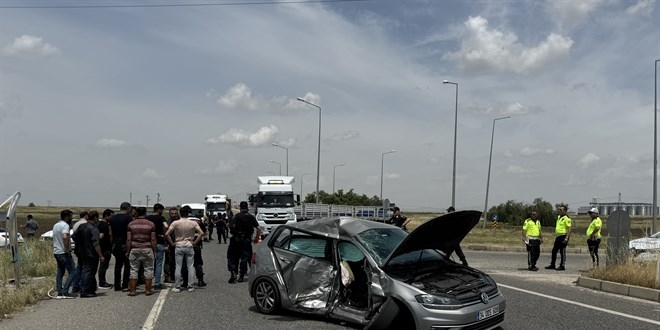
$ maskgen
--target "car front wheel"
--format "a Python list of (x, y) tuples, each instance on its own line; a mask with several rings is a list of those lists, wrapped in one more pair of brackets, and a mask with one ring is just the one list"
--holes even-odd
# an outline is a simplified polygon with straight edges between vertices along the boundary
[(278, 312), (281, 308), (281, 304), (280, 295), (277, 287), (273, 281), (269, 278), (260, 278), (255, 281), (254, 286), (254, 301), (255, 305), (259, 311), (264, 314), (274, 314)]

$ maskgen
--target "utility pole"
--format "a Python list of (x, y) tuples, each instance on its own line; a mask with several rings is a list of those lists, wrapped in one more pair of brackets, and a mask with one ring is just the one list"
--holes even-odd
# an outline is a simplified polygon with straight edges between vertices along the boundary
[(51, 205), (52, 200), (47, 200), (47, 204), (49, 208)]
[(150, 201), (149, 195), (146, 195), (146, 207), (150, 206), (149, 205), (149, 199)]
[(157, 193), (157, 199), (156, 203), (160, 203), (160, 193)]
[(129, 203), (132, 204), (132, 193), (133, 192), (129, 193)]

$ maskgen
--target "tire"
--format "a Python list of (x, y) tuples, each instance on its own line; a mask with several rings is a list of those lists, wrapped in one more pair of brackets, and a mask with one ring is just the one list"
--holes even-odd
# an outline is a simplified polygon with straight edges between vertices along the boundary
[(253, 285), (253, 293), (254, 291), (253, 299), (256, 307), (260, 313), (270, 315), (278, 313), (281, 308), (281, 300), (279, 290), (274, 281), (267, 277), (263, 277), (256, 280)]
[(400, 308), (394, 300), (390, 296), (386, 301), (381, 307), (378, 313), (374, 317), (372, 321), (367, 325), (365, 326), (364, 330), (377, 330), (390, 329), (394, 323), (395, 319), (399, 316), (400, 312)]

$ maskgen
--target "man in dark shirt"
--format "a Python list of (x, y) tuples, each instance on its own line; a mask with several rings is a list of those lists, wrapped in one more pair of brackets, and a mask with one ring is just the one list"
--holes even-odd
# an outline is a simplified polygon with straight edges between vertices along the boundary
[(161, 279), (163, 268), (164, 257), (166, 246), (166, 242), (164, 236), (164, 234), (168, 227), (167, 220), (163, 215), (164, 206), (158, 203), (153, 206), (153, 214), (148, 216), (147, 219), (155, 225), (157, 249), (155, 258), (154, 273), (154, 289), (162, 289)]
[[(114, 275), (114, 287), (115, 291), (124, 291), (128, 293), (130, 264), (126, 256), (127, 246), (126, 247), (127, 237), (128, 225), (132, 220), (130, 213), (132, 208), (130, 203), (124, 201), (120, 206), (120, 213), (114, 215), (109, 221), (110, 233), (113, 246), (112, 253), (115, 258)], [(122, 267), (123, 269), (123, 276), (122, 273)]]
[(392, 217), (390, 218), (389, 223), (394, 225), (405, 230), (407, 230), (406, 225), (410, 222), (407, 217), (406, 217), (402, 215), (399, 207), (394, 207), (394, 213)]
[(97, 227), (99, 215), (97, 211), (90, 211), (87, 222), (79, 226), (72, 236), (76, 242), (76, 254), (82, 267), (80, 286), (80, 298), (96, 297), (96, 291), (97, 285), (95, 277), (99, 263), (104, 261), (104, 257), (101, 250), (99, 240), (99, 232)]
[(261, 236), (261, 229), (255, 217), (248, 213), (248, 203), (243, 200), (240, 204), (240, 213), (235, 216), (232, 221), (232, 225), (233, 229), (227, 253), (228, 263), (228, 269), (231, 275), (228, 283), (236, 283), (236, 274), (240, 266), (240, 273), (238, 278), (238, 282), (243, 282), (247, 269), (247, 263), (252, 254), (252, 236), (256, 228), (257, 234), (255, 237), (255, 244)]
[(110, 235), (110, 231), (108, 222), (112, 217), (114, 215), (114, 211), (107, 209), (103, 211), (102, 218), (99, 222), (98, 226), (101, 251), (105, 260), (100, 264), (98, 273), (99, 283), (99, 289), (109, 289), (113, 287), (106, 280), (106, 275), (112, 253), (112, 241)]

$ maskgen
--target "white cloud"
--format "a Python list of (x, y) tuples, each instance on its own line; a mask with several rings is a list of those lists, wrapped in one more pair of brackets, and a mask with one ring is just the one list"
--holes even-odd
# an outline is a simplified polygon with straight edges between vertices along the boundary
[(634, 16), (638, 14), (645, 16), (649, 16), (653, 13), (656, 1), (650, 0), (639, 0), (637, 3), (631, 6), (626, 9), (626, 13), (631, 16)]
[(522, 167), (518, 165), (511, 165), (506, 169), (506, 173), (517, 175), (523, 174), (527, 174), (532, 172), (532, 170)]
[(600, 157), (592, 153), (590, 153), (586, 155), (578, 161), (578, 166), (579, 164), (582, 168), (586, 168), (588, 167), (592, 164), (600, 160)]
[(347, 131), (335, 134), (330, 137), (329, 140), (334, 141), (343, 141), (352, 140), (360, 137), (360, 133), (358, 131), (350, 130), (352, 131)]
[[(301, 102), (296, 99), (285, 96), (278, 96), (269, 98), (259, 95), (253, 95), (252, 91), (249, 86), (243, 83), (237, 83), (228, 90), (222, 96), (213, 90), (207, 93), (207, 97), (214, 98), (223, 108), (230, 109), (236, 109), (252, 111), (264, 111), (280, 113), (296, 113), (300, 110), (310, 106)], [(311, 103), (319, 105), (321, 98), (317, 95), (312, 93), (308, 93), (302, 98)]]
[(470, 17), (464, 24), (466, 28), (465, 36), (460, 45), (460, 51), (446, 53), (443, 58), (458, 61), (460, 67), (467, 71), (509, 71), (519, 73), (527, 73), (539, 70), (546, 65), (568, 56), (573, 42), (570, 37), (566, 37), (553, 33), (547, 36), (545, 40), (534, 47), (527, 47), (519, 43), (517, 35), (512, 32), (502, 31), (488, 26), (488, 19), (480, 17)]
[(565, 29), (570, 29), (582, 23), (589, 14), (602, 4), (603, 0), (575, 1), (566, 1), (546, 0), (549, 6), (551, 12), (555, 18), (559, 26)]
[(163, 177), (154, 169), (152, 168), (147, 168), (143, 171), (142, 176), (143, 178), (150, 179), (158, 179)]
[(220, 160), (215, 168), (206, 168), (201, 171), (202, 174), (229, 174), (233, 172), (239, 167), (239, 163), (235, 159), (232, 159), (228, 160)]
[(125, 141), (112, 138), (102, 138), (97, 141), (95, 145), (96, 147), (105, 148), (118, 148), (122, 147), (127, 146), (127, 142)]
[(399, 179), (401, 177), (400, 174), (396, 173), (387, 173), (389, 174), (385, 174), (385, 178), (390, 179)]
[(34, 55), (45, 56), (57, 55), (60, 54), (60, 50), (56, 47), (48, 43), (45, 43), (42, 38), (28, 35), (22, 35), (22, 36), (15, 38), (13, 42), (4, 46), (4, 54), (8, 56)]
[(232, 128), (226, 133), (220, 136), (207, 139), (206, 143), (215, 144), (221, 143), (230, 144), (234, 144), (255, 147), (264, 146), (272, 143), (274, 137), (278, 134), (279, 130), (275, 125), (261, 127), (257, 132), (252, 133), (237, 129)]
[(555, 149), (543, 149), (531, 147), (524, 147), (520, 150), (520, 154), (524, 156), (532, 156), (537, 155), (542, 153), (550, 155), (555, 153)]

